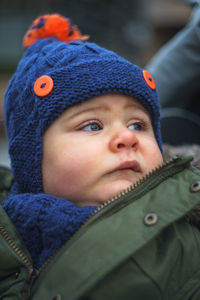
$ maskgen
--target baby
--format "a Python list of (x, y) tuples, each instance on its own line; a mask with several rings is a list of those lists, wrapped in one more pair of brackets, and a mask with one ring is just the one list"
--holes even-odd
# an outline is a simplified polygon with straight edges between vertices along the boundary
[(87, 36), (82, 36), (78, 29), (67, 19), (59, 15), (45, 15), (36, 20), (24, 38), (25, 54), (18, 66), (17, 70), (10, 82), (5, 97), (5, 117), (13, 175), (15, 180), (10, 196), (3, 203), (4, 208), (20, 233), (31, 255), (34, 267), (38, 268), (67, 241), (96, 208), (134, 184), (152, 170), (163, 162), (161, 140), (159, 123), (160, 109), (153, 78), (148, 71), (143, 70), (112, 52), (86, 41)]
[(42, 171), (44, 192), (51, 195), (68, 199), (79, 206), (92, 205), (101, 205), (107, 200), (118, 194), (137, 181), (156, 166), (162, 163), (162, 156), (154, 135), (149, 113), (137, 100), (130, 96), (117, 94), (108, 94), (93, 98), (83, 103), (72, 107), (63, 112), (50, 126), (43, 135), (43, 150)]

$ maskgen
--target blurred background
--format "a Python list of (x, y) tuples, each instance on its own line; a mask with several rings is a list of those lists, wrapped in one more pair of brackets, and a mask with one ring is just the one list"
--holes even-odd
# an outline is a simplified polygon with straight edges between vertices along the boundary
[[(184, 0), (84, 0), (29, 0), (1, 0), (0, 3), (0, 119), (3, 120), (3, 100), (4, 94), (9, 78), (14, 71), (20, 58), (23, 54), (22, 41), (24, 34), (34, 19), (42, 14), (49, 13), (59, 13), (70, 18), (73, 23), (77, 24), (82, 33), (90, 35), (90, 40), (95, 42), (102, 46), (115, 51), (134, 63), (144, 66), (160, 47), (164, 44), (181, 29), (185, 26), (189, 19), (191, 14), (191, 9)], [(0, 122), (0, 165), (9, 166), (9, 161), (7, 150), (7, 144), (3, 122)]]

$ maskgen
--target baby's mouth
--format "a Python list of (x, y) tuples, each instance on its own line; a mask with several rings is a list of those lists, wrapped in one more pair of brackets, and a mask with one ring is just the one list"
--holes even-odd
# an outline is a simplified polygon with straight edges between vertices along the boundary
[(135, 172), (141, 172), (141, 168), (139, 163), (135, 160), (131, 161), (126, 161), (120, 164), (114, 169), (110, 172), (112, 173), (113, 172), (124, 170), (131, 170)]

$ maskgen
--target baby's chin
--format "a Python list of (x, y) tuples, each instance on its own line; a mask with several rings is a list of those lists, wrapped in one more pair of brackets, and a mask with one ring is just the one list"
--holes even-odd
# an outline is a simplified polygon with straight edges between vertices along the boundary
[(82, 203), (81, 202), (79, 206), (100, 206), (108, 202), (113, 198), (120, 194), (133, 184), (133, 182), (125, 180), (121, 180), (120, 182), (108, 184), (110, 185), (106, 187), (105, 188), (98, 196), (94, 194), (94, 198), (90, 200), (84, 201)]

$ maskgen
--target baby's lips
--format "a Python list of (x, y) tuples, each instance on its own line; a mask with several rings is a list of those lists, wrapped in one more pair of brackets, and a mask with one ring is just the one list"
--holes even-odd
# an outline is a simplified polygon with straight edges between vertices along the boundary
[(120, 163), (115, 169), (114, 168), (112, 172), (123, 170), (127, 169), (131, 169), (135, 172), (141, 172), (141, 167), (139, 163), (135, 160), (131, 161), (126, 161), (122, 163)]

